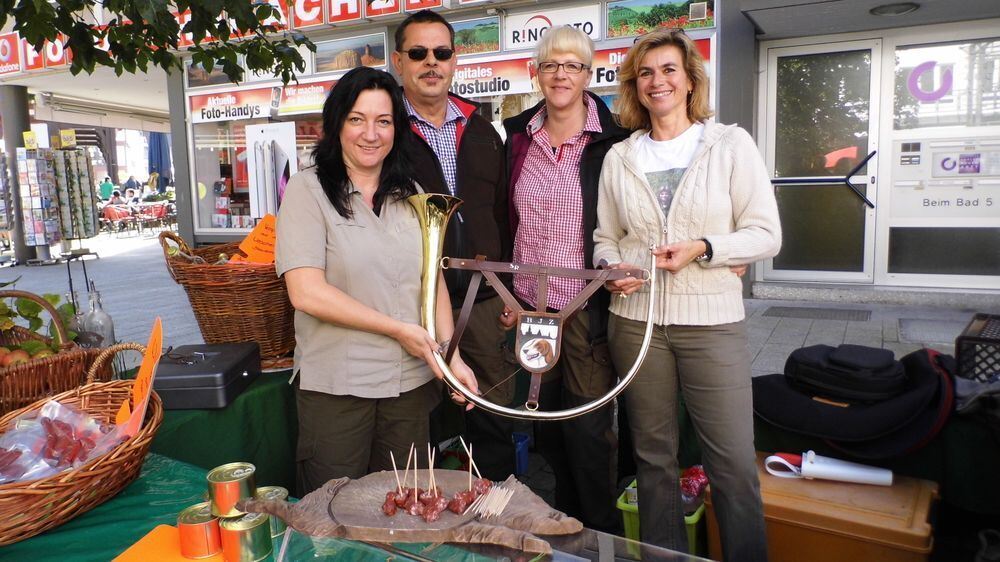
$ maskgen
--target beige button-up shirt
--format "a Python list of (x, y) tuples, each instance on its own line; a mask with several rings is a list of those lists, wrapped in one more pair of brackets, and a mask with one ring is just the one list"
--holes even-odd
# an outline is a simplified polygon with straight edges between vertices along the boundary
[[(353, 216), (348, 219), (338, 213), (325, 195), (313, 168), (297, 174), (290, 179), (278, 214), (276, 249), (276, 267), (278, 276), (299, 267), (312, 267), (324, 270), (326, 281), (365, 305), (401, 321), (418, 324), (422, 246), (419, 224), (414, 209), (404, 200), (386, 200), (378, 217), (364, 202), (359, 191), (351, 194)], [(434, 378), (425, 361), (409, 355), (395, 339), (326, 322), (297, 310), (294, 319), (296, 338), (294, 364), (302, 389), (338, 395), (351, 395), (366, 398), (388, 398), (416, 388)]]

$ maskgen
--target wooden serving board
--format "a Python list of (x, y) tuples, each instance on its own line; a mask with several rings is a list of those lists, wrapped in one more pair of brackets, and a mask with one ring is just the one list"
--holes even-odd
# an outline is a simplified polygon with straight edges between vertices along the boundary
[[(426, 524), (420, 516), (412, 516), (400, 510), (391, 518), (380, 511), (387, 492), (396, 489), (395, 477), (389, 471), (370, 475), (355, 481), (345, 478), (332, 480), (293, 504), (280, 500), (241, 500), (237, 506), (244, 511), (266, 513), (281, 518), (290, 527), (304, 534), (320, 537), (335, 537), (374, 542), (445, 542), (501, 545), (522, 552), (551, 553), (551, 545), (536, 535), (568, 535), (580, 532), (584, 527), (579, 521), (553, 509), (527, 487), (511, 476), (499, 486), (513, 490), (513, 496), (501, 515), (480, 521), (469, 513), (462, 515), (444, 512), (438, 521)], [(436, 483), (449, 497), (468, 487), (468, 472), (435, 470)], [(420, 471), (418, 485), (427, 486), (426, 471)]]
[[(382, 510), (386, 493), (397, 489), (396, 479), (392, 471), (384, 471), (366, 475), (360, 479), (351, 481), (341, 488), (330, 504), (330, 516), (339, 524), (351, 527), (392, 529), (398, 531), (437, 530), (450, 529), (474, 519), (471, 513), (459, 515), (448, 510), (442, 511), (440, 519), (431, 523), (425, 522), (422, 516), (411, 515), (400, 507), (394, 516), (386, 516)], [(442, 490), (443, 495), (450, 500), (456, 492), (468, 489), (468, 472), (436, 469), (434, 472), (437, 486)], [(419, 487), (426, 488), (429, 478), (429, 470), (417, 470), (417, 480)], [(410, 486), (412, 486), (412, 470), (410, 476)]]

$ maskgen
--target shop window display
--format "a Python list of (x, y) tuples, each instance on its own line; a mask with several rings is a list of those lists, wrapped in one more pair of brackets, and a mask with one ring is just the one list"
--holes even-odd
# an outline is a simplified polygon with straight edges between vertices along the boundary
[(298, 169), (312, 165), (311, 152), (321, 134), (322, 126), (319, 114), (289, 119), (254, 119), (194, 124), (195, 205), (197, 209), (197, 227), (203, 229), (209, 228), (224, 229), (234, 228), (249, 229), (254, 225), (254, 219), (251, 215), (249, 168), (252, 156), (248, 151), (246, 136), (246, 126), (285, 121), (294, 121), (296, 128), (295, 138)]

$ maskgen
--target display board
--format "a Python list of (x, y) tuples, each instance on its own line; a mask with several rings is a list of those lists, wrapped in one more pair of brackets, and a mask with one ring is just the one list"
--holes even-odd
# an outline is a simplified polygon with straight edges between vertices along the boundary
[(55, 174), (54, 150), (45, 148), (31, 150), (23, 148), (17, 148), (17, 166), (21, 197), (21, 206), (25, 237), (25, 244), (29, 246), (47, 246), (61, 241), (61, 228), (57, 198)]
[(13, 229), (13, 202), (11, 198), (10, 179), (7, 168), (6, 158), (3, 152), (0, 152), (0, 231)]
[(26, 244), (30, 246), (47, 246), (65, 239), (80, 239), (96, 236), (99, 227), (97, 194), (94, 189), (92, 165), (86, 150), (82, 148), (57, 150), (45, 148), (33, 149), (17, 148), (17, 164)]

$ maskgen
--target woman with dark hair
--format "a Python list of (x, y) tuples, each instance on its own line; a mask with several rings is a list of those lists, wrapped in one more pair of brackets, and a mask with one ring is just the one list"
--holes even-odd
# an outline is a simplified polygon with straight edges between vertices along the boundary
[[(323, 109), (323, 137), (314, 150), (315, 166), (290, 178), (277, 220), (276, 268), (284, 277), (295, 313), (296, 348), (294, 358), (299, 426), (297, 459), (299, 494), (307, 493), (338, 477), (358, 478), (369, 472), (391, 468), (390, 453), (405, 459), (411, 443), (428, 442), (428, 413), (438, 402), (440, 387), (434, 377), (441, 378), (431, 355), (439, 346), (419, 324), (422, 241), (416, 213), (405, 199), (421, 190), (409, 177), (400, 144), (406, 129), (407, 119), (399, 87), (392, 77), (384, 72), (362, 66), (344, 75), (328, 97)], [(449, 339), (453, 330), (450, 300), (442, 279), (438, 296), (437, 328), (442, 338)], [(456, 353), (450, 367), (474, 390), (475, 377)]]
[(655, 330), (645, 361), (625, 394), (637, 470), (641, 540), (681, 551), (688, 548), (678, 481), (678, 400), (682, 395), (704, 452), (702, 459), (710, 481), (724, 560), (745, 562), (767, 560), (765, 530), (754, 449), (751, 384), (751, 368), (739, 267), (778, 254), (781, 242), (780, 220), (770, 180), (752, 137), (739, 127), (710, 122), (709, 84), (702, 59), (693, 41), (681, 30), (659, 30), (640, 37), (621, 66), (618, 106), (621, 124), (637, 131), (609, 151), (601, 170), (594, 257), (618, 267), (644, 263), (650, 243), (655, 244), (656, 268), (665, 270), (654, 287), (627, 280), (608, 283), (612, 296), (609, 344), (614, 365), (630, 365), (641, 345), (650, 295), (656, 291)]

